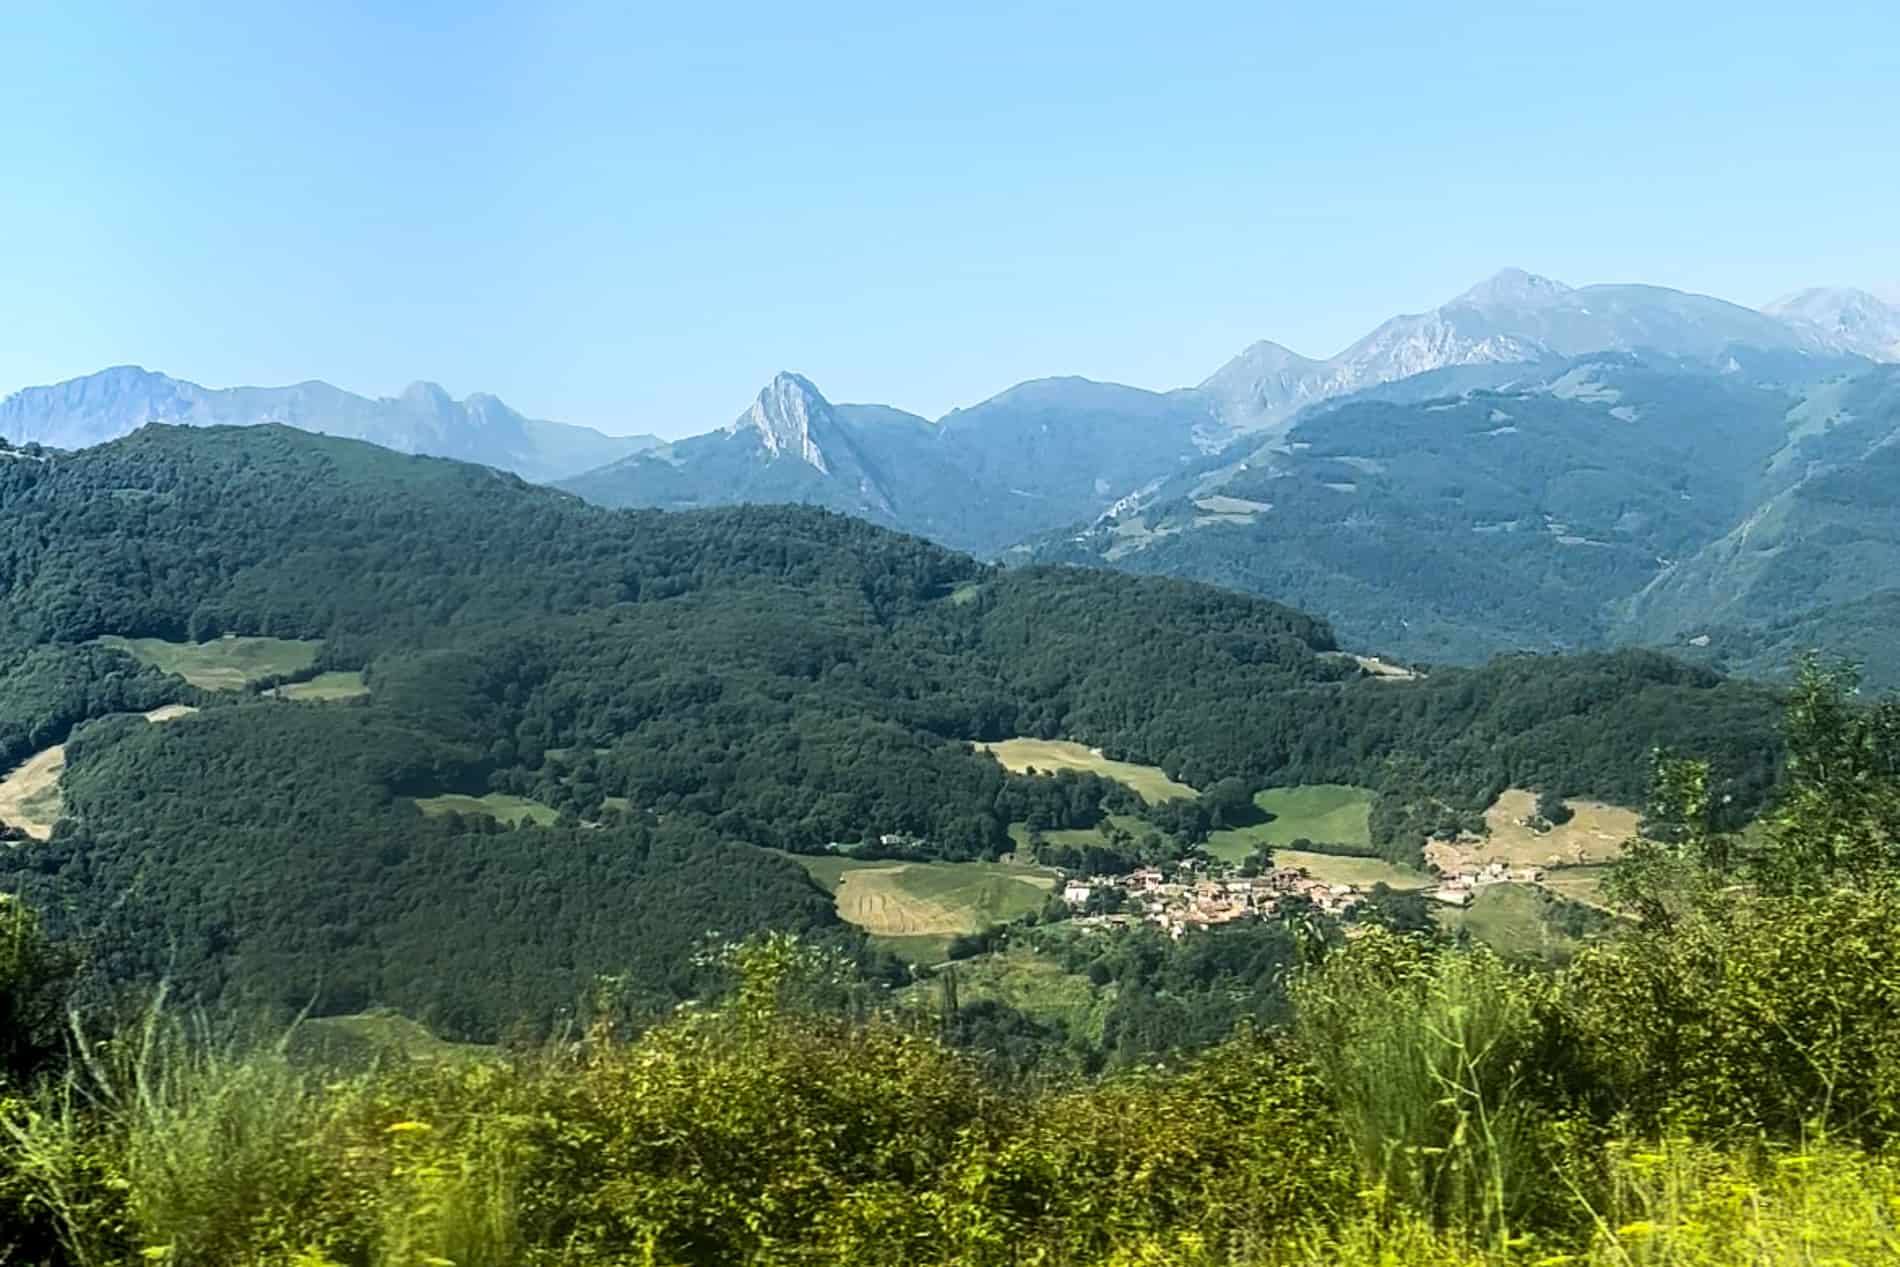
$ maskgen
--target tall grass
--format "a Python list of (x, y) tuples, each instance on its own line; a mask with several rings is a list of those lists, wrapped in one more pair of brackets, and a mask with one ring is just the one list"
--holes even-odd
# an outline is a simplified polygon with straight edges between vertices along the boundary
[(1489, 953), (1430, 955), (1377, 930), (1297, 985), (1296, 992), (1301, 1043), (1337, 1104), (1340, 1120), (1370, 1186), (1386, 1197), (1425, 1215), (1437, 1225), (1481, 1229), (1488, 1242), (1502, 1247), (1513, 1239), (1513, 1224), (1548, 1176), (1537, 1140), (1537, 1117), (1524, 1091), (1537, 1023), (1522, 980)]

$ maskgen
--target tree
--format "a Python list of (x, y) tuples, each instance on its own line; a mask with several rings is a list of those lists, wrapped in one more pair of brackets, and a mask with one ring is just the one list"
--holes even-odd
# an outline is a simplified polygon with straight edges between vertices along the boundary
[(1551, 788), (1546, 788), (1540, 792), (1536, 805), (1535, 814), (1553, 826), (1559, 826), (1571, 820), (1575, 815), (1561, 795)]
[(1217, 780), (1202, 794), (1201, 803), (1206, 809), (1213, 825), (1224, 827), (1238, 827), (1260, 819), (1263, 813), (1255, 804), (1247, 784), (1239, 778), (1230, 777)]
[(77, 964), (73, 954), (47, 937), (36, 913), (24, 903), (8, 894), (0, 894), (0, 1085), (24, 1085), (59, 1053), (68, 996)]
[(1810, 656), (1802, 660), (1786, 709), (1783, 728), (1788, 750), (1789, 788), (1771, 819), (1772, 850), (1762, 862), (1760, 880), (1765, 892), (1818, 893), (1842, 883), (1865, 887), (1878, 874), (1900, 868), (1900, 709), (1900, 701), (1886, 698), (1870, 708), (1855, 708), (1851, 698), (1859, 686), (1857, 671)]

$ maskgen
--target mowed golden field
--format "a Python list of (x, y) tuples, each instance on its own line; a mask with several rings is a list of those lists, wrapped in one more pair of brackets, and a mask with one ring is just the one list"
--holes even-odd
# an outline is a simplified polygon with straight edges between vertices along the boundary
[(975, 743), (975, 749), (992, 754), (1005, 768), (1018, 773), (1033, 770), (1044, 774), (1066, 769), (1091, 772), (1122, 783), (1135, 791), (1150, 803), (1199, 796), (1194, 788), (1171, 779), (1158, 767), (1109, 759), (1098, 750), (1070, 741), (1015, 738), (991, 743)]
[(834, 894), (839, 915), (873, 936), (890, 940), (900, 952), (914, 949), (926, 957), (956, 935), (970, 933), (1040, 908), (1059, 881), (1056, 873), (1048, 868), (989, 862), (911, 862), (854, 859), (830, 855), (789, 855)]

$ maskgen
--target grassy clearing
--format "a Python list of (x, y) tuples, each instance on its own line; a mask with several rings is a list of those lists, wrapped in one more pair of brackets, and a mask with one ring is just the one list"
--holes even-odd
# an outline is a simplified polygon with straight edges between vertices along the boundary
[(1565, 898), (1595, 906), (1603, 906), (1601, 893), (1602, 883), (1609, 870), (1607, 866), (1572, 866), (1548, 871), (1542, 886)]
[(357, 698), (368, 694), (369, 690), (360, 671), (334, 671), (320, 674), (307, 681), (274, 688), (271, 694), (279, 698), (296, 701), (331, 702)]
[(301, 673), (315, 663), (321, 642), (230, 636), (200, 644), (180, 643), (151, 638), (127, 638), (108, 636), (95, 640), (100, 645), (116, 648), (147, 664), (180, 677), (192, 685), (209, 690), (240, 690), (253, 681), (272, 676)]
[(1583, 943), (1543, 917), (1551, 899), (1533, 885), (1499, 884), (1479, 889), (1468, 908), (1436, 907), (1434, 914), (1445, 932), (1465, 932), (1511, 959), (1539, 959), (1552, 962), (1567, 960)]
[(1047, 773), (1068, 769), (1092, 772), (1125, 784), (1151, 803), (1198, 796), (1195, 789), (1171, 779), (1160, 768), (1108, 759), (1098, 750), (1068, 741), (1016, 738), (995, 743), (977, 743), (976, 749), (990, 753), (1008, 769), (1019, 773), (1031, 769)]
[(1303, 870), (1315, 879), (1334, 885), (1348, 884), (1361, 889), (1369, 889), (1381, 882), (1394, 889), (1424, 889), (1434, 884), (1433, 878), (1421, 872), (1396, 866), (1381, 859), (1346, 857), (1299, 851), (1275, 849), (1274, 865)]
[[(32, 756), (0, 780), (0, 821), (21, 828), (33, 839), (49, 839), (54, 825), (63, 813), (63, 802), (58, 785), (65, 766), (65, 745), (56, 745)], [(196, 713), (196, 708), (182, 705), (166, 705), (143, 714), (147, 721), (158, 724)]]
[(1274, 818), (1264, 823), (1214, 832), (1209, 836), (1208, 853), (1229, 861), (1239, 861), (1261, 845), (1278, 848), (1298, 839), (1371, 848), (1369, 818), (1373, 797), (1371, 790), (1348, 785), (1320, 784), (1265, 790), (1255, 795), (1255, 804)]
[[(986, 999), (1000, 1001), (1042, 1022), (1059, 1024), (1070, 1033), (1083, 1035), (1091, 1042), (1100, 1042), (1117, 993), (1112, 985), (1097, 989), (1085, 975), (1067, 972), (1056, 962), (1026, 946), (1014, 945), (1000, 952), (955, 964), (958, 1000), (964, 1005)], [(938, 986), (927, 985), (915, 996), (922, 1005), (936, 1007)]]
[(928, 863), (856, 860), (833, 855), (792, 855), (819, 882), (835, 894), (840, 916), (876, 936), (895, 939), (946, 939), (1038, 909), (1057, 882), (1054, 873), (1041, 868), (984, 862)]
[(514, 824), (526, 823), (541, 826), (551, 826), (559, 820), (558, 812), (545, 805), (527, 798), (507, 794), (491, 793), (478, 797), (452, 794), (416, 799), (415, 804), (426, 815), (436, 816), (454, 813), (466, 815), (486, 815), (499, 821)]

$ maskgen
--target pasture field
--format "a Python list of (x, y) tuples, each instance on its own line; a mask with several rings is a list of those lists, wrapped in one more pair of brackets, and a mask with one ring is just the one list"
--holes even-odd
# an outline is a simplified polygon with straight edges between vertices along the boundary
[(913, 950), (1039, 909), (1058, 881), (1055, 873), (1046, 869), (989, 862), (912, 862), (850, 859), (836, 855), (789, 855), (834, 894), (839, 916), (881, 939), (889, 939), (893, 950), (904, 954), (903, 942), (913, 942)]
[(1490, 833), (1483, 841), (1450, 844), (1434, 842), (1425, 846), (1428, 861), (1446, 871), (1475, 869), (1494, 859), (1510, 866), (1579, 866), (1609, 863), (1621, 855), (1623, 844), (1637, 833), (1638, 812), (1594, 801), (1568, 800), (1575, 817), (1545, 834), (1533, 832), (1519, 821), (1533, 814), (1537, 797), (1529, 790), (1513, 788), (1505, 790), (1484, 816)]
[(1046, 773), (1067, 769), (1091, 772), (1122, 783), (1135, 791), (1150, 803), (1199, 796), (1195, 789), (1171, 779), (1160, 768), (1108, 759), (1098, 750), (1068, 741), (1016, 738), (994, 743), (975, 743), (976, 750), (988, 752), (1009, 770), (1020, 773), (1032, 769)]
[[(1044, 840), (1052, 844), (1079, 846), (1106, 844), (1106, 835), (1100, 826), (1094, 828), (1049, 830), (1042, 833)], [(1105, 821), (1138, 838), (1146, 832), (1156, 830), (1138, 816), (1110, 814)], [(1011, 837), (1023, 852), (1023, 858), (1028, 858), (1028, 828), (1026, 823), (1016, 822), (1009, 825)]]
[(1602, 907), (1601, 887), (1608, 870), (1605, 866), (1568, 866), (1547, 871), (1543, 886), (1562, 897), (1589, 905)]
[(370, 693), (360, 671), (334, 671), (322, 673), (307, 681), (274, 688), (270, 693), (279, 698), (296, 701), (329, 702), (358, 698)]
[(490, 793), (479, 797), (455, 794), (415, 799), (415, 804), (426, 815), (437, 816), (452, 813), (467, 815), (486, 815), (499, 821), (516, 824), (525, 823), (549, 827), (560, 819), (557, 811), (536, 801), (508, 794)]
[(1339, 856), (1275, 848), (1274, 866), (1304, 870), (1313, 878), (1332, 885), (1350, 885), (1366, 891), (1382, 882), (1394, 890), (1416, 890), (1432, 887), (1437, 881), (1423, 872), (1397, 866), (1382, 859)]
[[(64, 744), (53, 746), (33, 755), (0, 779), (0, 821), (23, 829), (30, 838), (47, 840), (64, 807), (58, 784), (65, 766), (65, 748)], [(182, 705), (166, 705), (142, 714), (151, 723), (167, 722), (197, 712), (195, 708)]]
[(1554, 899), (1536, 886), (1507, 883), (1487, 886), (1477, 891), (1469, 907), (1457, 908), (1434, 904), (1434, 913), (1442, 930), (1451, 933), (1462, 931), (1508, 958), (1541, 960), (1558, 964), (1568, 959), (1585, 943), (1544, 917)]
[(1255, 805), (1274, 817), (1269, 822), (1211, 832), (1206, 848), (1212, 856), (1237, 863), (1262, 844), (1277, 849), (1299, 839), (1371, 848), (1369, 817), (1374, 793), (1352, 785), (1317, 784), (1265, 790), (1254, 795)]
[(258, 637), (229, 636), (201, 644), (171, 642), (159, 639), (106, 636), (95, 640), (98, 645), (116, 648), (160, 670), (181, 677), (191, 685), (210, 690), (239, 690), (257, 679), (305, 671), (315, 662), (321, 642)]

